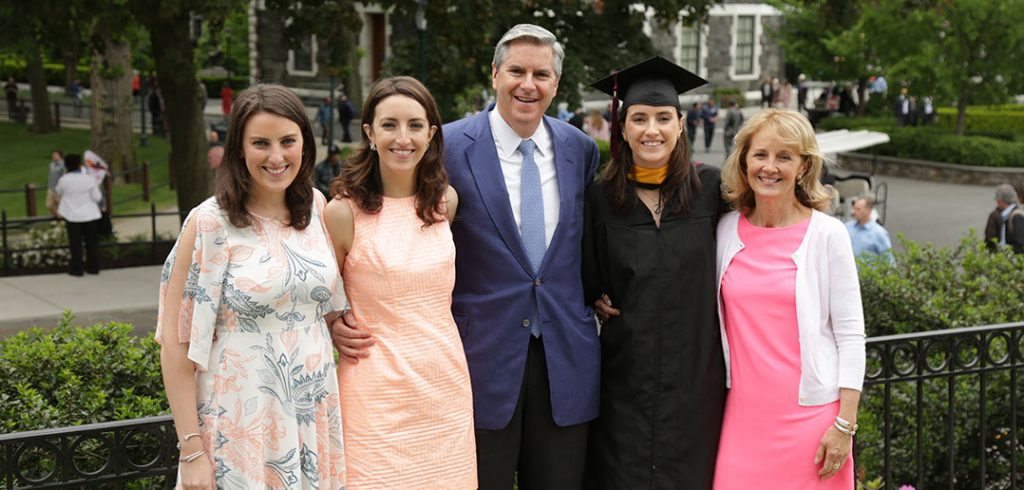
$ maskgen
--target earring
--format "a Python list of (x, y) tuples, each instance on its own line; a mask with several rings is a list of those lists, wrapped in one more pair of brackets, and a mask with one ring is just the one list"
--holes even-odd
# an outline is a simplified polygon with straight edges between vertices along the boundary
[(429, 150), (430, 146), (430, 144), (429, 141), (426, 145), (426, 146), (425, 150)]
[(377, 151), (377, 145), (376, 147), (375, 143), (371, 142), (369, 145), (369, 149), (372, 151)]

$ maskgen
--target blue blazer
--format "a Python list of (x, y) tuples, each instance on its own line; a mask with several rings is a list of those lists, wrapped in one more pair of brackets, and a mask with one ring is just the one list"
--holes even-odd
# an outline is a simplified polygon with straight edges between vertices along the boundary
[(562, 427), (593, 420), (598, 414), (600, 362), (600, 347), (591, 308), (584, 302), (581, 275), (581, 261), (584, 191), (593, 178), (600, 159), (596, 144), (575, 127), (546, 115), (543, 120), (552, 137), (560, 199), (559, 221), (539, 271), (534, 273), (516, 225), (487, 114), (483, 112), (443, 126), (446, 165), (450, 182), (459, 194), (459, 207), (452, 231), (456, 247), (456, 275), (452, 311), (464, 345), (472, 382), (476, 429), (499, 430), (509, 425), (519, 397), (530, 339), (529, 322), (540, 321), (547, 364), (554, 421)]

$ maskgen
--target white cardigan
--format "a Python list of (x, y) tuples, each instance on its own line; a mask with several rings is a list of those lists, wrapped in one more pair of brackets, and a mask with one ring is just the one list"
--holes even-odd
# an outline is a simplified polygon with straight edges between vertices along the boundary
[[(850, 238), (843, 223), (819, 211), (813, 211), (805, 237), (792, 257), (797, 268), (795, 297), (799, 335), (801, 366), (798, 404), (804, 406), (823, 405), (839, 399), (839, 387), (862, 390), (865, 367), (865, 333), (859, 281)], [(739, 213), (734, 211), (721, 218), (717, 230), (717, 294), (719, 311), (722, 312), (721, 284), (726, 270), (734, 257), (744, 246), (738, 235)], [(726, 366), (726, 384), (730, 387), (729, 349), (724, 322), (724, 315), (720, 314), (720, 326)]]

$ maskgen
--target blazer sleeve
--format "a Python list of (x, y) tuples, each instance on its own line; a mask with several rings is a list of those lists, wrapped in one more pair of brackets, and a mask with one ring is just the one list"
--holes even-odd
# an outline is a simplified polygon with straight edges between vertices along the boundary
[(866, 359), (865, 348), (866, 344), (863, 311), (858, 274), (850, 239), (842, 223), (835, 221), (834, 225), (830, 227), (827, 253), (828, 257), (828, 299), (829, 317), (839, 356), (839, 387), (862, 390)]
[(1008, 244), (1012, 240), (1012, 246), (1015, 253), (1024, 253), (1024, 214), (1016, 213), (1011, 214), (1012, 224), (1012, 237), (1007, 237)]

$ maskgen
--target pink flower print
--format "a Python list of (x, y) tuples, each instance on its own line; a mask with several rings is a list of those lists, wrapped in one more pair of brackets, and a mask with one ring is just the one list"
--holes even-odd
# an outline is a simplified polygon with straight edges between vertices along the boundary
[(261, 293), (269, 291), (271, 287), (263, 286), (251, 279), (246, 277), (240, 277), (235, 279), (235, 287), (243, 291), (257, 293)]
[(307, 371), (312, 372), (316, 371), (321, 362), (322, 358), (322, 354), (316, 353), (318, 354), (312, 354), (307, 356), (305, 362), (305, 367)]
[(234, 246), (229, 248), (229, 254), (234, 258), (236, 262), (241, 262), (246, 261), (251, 258), (255, 250), (253, 247), (242, 245)]
[(293, 351), (298, 340), (298, 332), (294, 329), (282, 332), (280, 336), (281, 341), (285, 348), (286, 352), (290, 353)]

